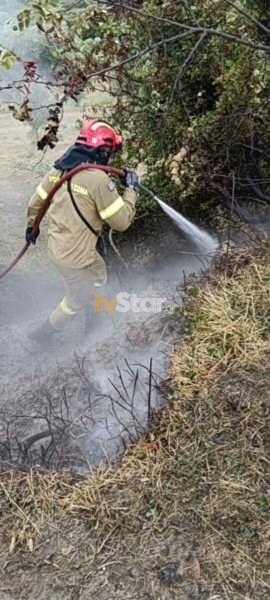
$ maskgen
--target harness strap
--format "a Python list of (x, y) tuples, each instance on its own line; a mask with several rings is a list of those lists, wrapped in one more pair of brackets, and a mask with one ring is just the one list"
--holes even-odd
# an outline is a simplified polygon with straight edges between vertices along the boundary
[(93, 234), (97, 237), (99, 237), (99, 232), (95, 231), (95, 230), (91, 225), (85, 218), (83, 214), (81, 212), (75, 201), (71, 186), (71, 179), (68, 179), (67, 182), (67, 188), (73, 205), (77, 213), (83, 222)]

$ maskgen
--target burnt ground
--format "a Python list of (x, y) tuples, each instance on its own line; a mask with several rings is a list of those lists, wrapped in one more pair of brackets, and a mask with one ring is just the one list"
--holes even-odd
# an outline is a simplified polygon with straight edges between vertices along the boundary
[[(26, 461), (20, 447), (33, 435), (55, 431), (61, 437), (66, 427), (74, 433), (75, 426), (86, 463), (97, 464), (108, 454), (112, 457), (127, 441), (131, 441), (146, 427), (150, 409), (157, 408), (160, 400), (156, 388), (166, 369), (167, 357), (172, 348), (177, 331), (173, 332), (172, 319), (168, 313), (180, 302), (185, 279), (192, 272), (206, 267), (211, 257), (197, 256), (195, 247), (182, 236), (170, 223), (160, 210), (160, 214), (140, 217), (125, 235), (114, 234), (114, 238), (128, 267), (110, 249), (108, 259), (109, 283), (101, 293), (111, 299), (119, 292), (167, 299), (162, 313), (132, 312), (95, 313), (92, 306), (88, 315), (81, 314), (66, 332), (56, 337), (49, 348), (39, 348), (28, 340), (27, 333), (44, 320), (62, 296), (61, 281), (46, 256), (46, 224), (35, 247), (31, 248), (16, 268), (0, 283), (1, 295), (0, 304), (1, 352), (0, 377), (2, 399), (0, 408), (2, 416), (1, 441), (4, 446), (2, 458), (7, 458), (6, 439), (16, 440), (8, 454), (12, 460)], [(1, 256), (0, 265), (4, 266), (16, 255), (23, 242), (27, 202), (41, 176), (49, 166), (47, 155), (39, 165), (27, 126), (5, 121), (2, 115), (3, 138), (7, 137), (4, 155), (1, 160), (2, 174), (2, 190), (0, 206), (2, 227)], [(68, 127), (66, 137), (50, 155), (51, 163), (74, 138), (73, 127)], [(29, 462), (40, 459), (40, 441), (37, 440)], [(59, 459), (50, 451), (44, 464), (59, 465)], [(16, 144), (10, 142), (9, 127), (18, 128)], [(150, 365), (154, 379), (150, 375), (151, 402), (147, 391)], [(41, 439), (43, 452), (44, 443), (50, 446), (52, 435)], [(67, 111), (66, 120), (74, 123), (74, 114)], [(118, 398), (119, 403), (116, 407), (111, 403)], [(85, 332), (86, 318), (90, 331)], [(128, 399), (129, 394), (132, 399), (132, 408)]]
[[(207, 264), (208, 260), (189, 255), (187, 243), (167, 224), (165, 229), (159, 232), (158, 251), (156, 247), (157, 237), (149, 237), (134, 246), (122, 243), (121, 252), (129, 266), (129, 271), (113, 256), (109, 257), (110, 280), (103, 293), (110, 299), (122, 290), (141, 297), (148, 296), (166, 299), (164, 310), (156, 313), (138, 312), (99, 314), (90, 309), (88, 316), (84, 313), (77, 318), (68, 330), (56, 336), (49, 348), (41, 348), (28, 340), (27, 333), (45, 319), (62, 294), (61, 285), (50, 265), (41, 273), (33, 261), (28, 272), (25, 258), (25, 271), (14, 272), (1, 283), (0, 319), (1, 335), (0, 345), (2, 358), (0, 370), (0, 380), (4, 400), (1, 405), (2, 417), (2, 442), (6, 443), (7, 435), (20, 446), (30, 436), (51, 427), (61, 433), (65, 424), (78, 426), (83, 420), (83, 431), (79, 425), (78, 436), (88, 463), (97, 464), (107, 453), (111, 456), (121, 449), (123, 442), (135, 440), (134, 418), (137, 424), (136, 428), (140, 433), (146, 428), (148, 411), (159, 406), (158, 383), (166, 370), (167, 360), (177, 334), (177, 328), (173, 326), (172, 308), (180, 304), (185, 279), (192, 272)], [(150, 382), (151, 408), (148, 393), (150, 365), (154, 379)], [(116, 408), (111, 402), (116, 401), (120, 401)], [(55, 466), (54, 456), (49, 463)], [(123, 430), (125, 441), (120, 440)], [(187, 254), (181, 254), (182, 248)]]

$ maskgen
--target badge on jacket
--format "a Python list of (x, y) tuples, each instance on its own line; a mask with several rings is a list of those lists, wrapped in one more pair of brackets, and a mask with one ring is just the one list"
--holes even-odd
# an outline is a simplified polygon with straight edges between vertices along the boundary
[(115, 188), (115, 185), (113, 181), (111, 181), (107, 184), (107, 188), (112, 192)]

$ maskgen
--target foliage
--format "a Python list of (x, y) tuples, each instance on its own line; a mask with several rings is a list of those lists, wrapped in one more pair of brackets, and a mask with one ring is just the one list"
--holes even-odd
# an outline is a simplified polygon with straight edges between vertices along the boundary
[[(220, 183), (231, 191), (234, 177), (241, 194), (241, 179), (245, 178), (251, 163), (258, 163), (254, 172), (256, 178), (258, 165), (264, 173), (266, 167), (263, 156), (269, 141), (268, 101), (270, 88), (269, 68), (270, 10), (266, 0), (224, 0), (201, 0), (195, 3), (146, 0), (142, 3), (118, 5), (103, 3), (48, 0), (36, 0), (30, 3), (19, 13), (16, 26), (20, 29), (36, 26), (43, 34), (51, 53), (53, 77), (45, 85), (51, 90), (57, 90), (61, 105), (69, 98), (77, 99), (84, 90), (96, 90), (99, 85), (114, 98), (109, 112), (104, 106), (103, 116), (109, 119), (123, 131), (126, 141), (126, 151), (122, 159), (134, 166), (139, 160), (147, 163), (150, 182), (170, 198), (204, 201), (214, 181)], [(177, 165), (174, 158), (184, 146), (189, 151)], [(247, 146), (259, 148), (260, 152), (253, 151), (251, 162)], [(7, 66), (13, 61), (12, 57), (5, 55)], [(95, 112), (93, 108), (86, 116), (94, 116)]]
[(0, 65), (4, 68), (9, 70), (17, 59), (16, 55), (11, 51), (5, 48), (3, 48), (0, 52)]

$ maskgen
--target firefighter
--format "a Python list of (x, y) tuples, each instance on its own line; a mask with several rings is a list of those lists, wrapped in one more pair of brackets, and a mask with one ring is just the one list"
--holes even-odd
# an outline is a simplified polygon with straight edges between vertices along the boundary
[[(47, 321), (30, 333), (29, 338), (42, 343), (48, 341), (54, 333), (66, 327), (79, 311), (93, 303), (95, 288), (105, 285), (107, 280), (107, 270), (105, 262), (96, 247), (104, 221), (116, 231), (124, 231), (130, 226), (135, 214), (137, 178), (136, 172), (126, 169), (121, 181), (126, 188), (122, 199), (109, 175), (98, 169), (86, 169), (76, 174), (55, 193), (47, 213), (48, 231), (48, 255), (63, 279), (65, 292), (64, 298), (50, 315)], [(64, 173), (85, 162), (107, 165), (113, 153), (121, 149), (122, 139), (109, 124), (93, 118), (84, 125), (76, 141), (61, 158), (56, 161), (53, 168), (43, 179), (29, 202), (27, 213), (26, 241), (35, 244), (39, 231), (34, 236), (32, 230), (34, 221), (49, 191)]]

